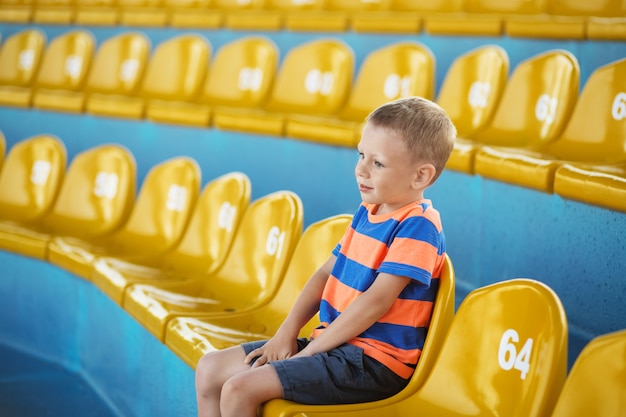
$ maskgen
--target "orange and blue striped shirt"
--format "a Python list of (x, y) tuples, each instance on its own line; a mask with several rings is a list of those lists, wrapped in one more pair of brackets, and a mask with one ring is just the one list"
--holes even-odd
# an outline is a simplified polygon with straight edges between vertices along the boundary
[(318, 335), (357, 297), (369, 288), (379, 273), (387, 273), (412, 279), (386, 313), (366, 331), (347, 342), (364, 349), (364, 353), (385, 365), (401, 377), (408, 379), (412, 375), (421, 353), (429, 326), (445, 255), (445, 240), (438, 211), (434, 209), (430, 200), (424, 199), (406, 206), (394, 212), (382, 215), (372, 214), (373, 204), (362, 203), (353, 218), (351, 226), (333, 251), (337, 259), (324, 290), (320, 307), (320, 327), (314, 331), (313, 338)]

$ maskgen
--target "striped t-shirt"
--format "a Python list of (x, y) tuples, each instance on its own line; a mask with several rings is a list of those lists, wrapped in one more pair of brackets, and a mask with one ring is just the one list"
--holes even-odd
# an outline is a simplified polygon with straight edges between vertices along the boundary
[(320, 307), (321, 326), (313, 332), (313, 338), (318, 335), (357, 297), (369, 288), (379, 273), (387, 273), (413, 279), (404, 289), (386, 314), (367, 330), (348, 342), (364, 349), (364, 353), (384, 364), (400, 376), (407, 379), (412, 375), (422, 350), (430, 321), (445, 255), (445, 240), (439, 214), (428, 200), (424, 199), (387, 214), (382, 215), (370, 214), (375, 205), (363, 203), (354, 215), (351, 226), (333, 251), (337, 259), (324, 290)]

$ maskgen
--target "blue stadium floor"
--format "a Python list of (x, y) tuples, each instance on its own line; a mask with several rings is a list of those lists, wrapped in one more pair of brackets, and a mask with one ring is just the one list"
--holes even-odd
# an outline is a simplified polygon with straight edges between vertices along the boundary
[(48, 362), (9, 347), (0, 344), (0, 417), (117, 417), (114, 413), (80, 375), (67, 370), (54, 363)]

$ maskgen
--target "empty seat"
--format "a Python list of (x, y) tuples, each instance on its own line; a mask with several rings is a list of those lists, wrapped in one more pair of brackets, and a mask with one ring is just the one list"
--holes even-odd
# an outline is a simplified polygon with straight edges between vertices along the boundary
[(173, 249), (163, 254), (152, 253), (140, 258), (125, 259), (121, 257), (102, 257), (94, 259), (91, 281), (117, 303), (122, 305), (125, 289), (133, 283), (141, 283), (160, 282), (166, 280), (181, 280), (190, 275), (199, 275), (209, 273), (218, 268), (224, 260), (250, 200), (251, 187), (249, 178), (243, 173), (233, 172), (214, 179), (205, 186), (192, 214), (191, 218), (180, 243)]
[(119, 24), (131, 27), (165, 27), (169, 22), (169, 14), (165, 4), (164, 0), (118, 0), (118, 6), (120, 10)]
[[(178, 317), (169, 322), (165, 336), (165, 343), (194, 369), (199, 358), (209, 351), (223, 348), (249, 341), (271, 338), (285, 318), (309, 277), (326, 261), (350, 224), (352, 215), (336, 215), (311, 224), (304, 232), (297, 245), (291, 258), (283, 281), (278, 290), (269, 303), (253, 312), (243, 313), (216, 313), (206, 317)], [(302, 337), (309, 337), (313, 329), (319, 325), (319, 320), (313, 318), (310, 323), (301, 330)]]
[[(626, 164), (626, 153), (624, 137), (626, 130), (622, 119), (626, 116), (626, 78), (623, 74), (626, 69), (626, 58), (611, 63), (595, 70), (588, 78), (564, 130), (556, 139), (534, 149), (484, 148), (476, 155), (476, 171), (495, 179), (547, 192), (553, 192), (555, 185), (555, 173), (559, 166), (567, 162), (582, 164), (581, 169), (587, 170), (588, 174), (578, 183), (578, 172), (574, 171), (579, 187), (591, 189), (598, 184), (603, 184), (599, 190), (612, 183), (605, 175), (613, 175), (617, 182), (626, 180), (626, 172), (618, 166)], [(592, 192), (596, 197), (595, 204), (617, 208), (626, 209), (626, 205), (621, 197), (626, 190), (620, 191), (618, 186), (613, 190), (605, 190), (598, 193)], [(603, 175), (596, 175), (604, 170), (600, 167), (596, 169), (592, 165), (607, 165)]]
[(82, 112), (84, 108), (85, 98), (83, 90), (92, 61), (95, 44), (94, 36), (88, 30), (73, 30), (57, 37), (50, 42), (44, 52), (40, 69), (35, 80), (34, 89), (33, 106), (43, 109), (72, 112)]
[(487, 45), (472, 50), (457, 57), (449, 67), (439, 91), (436, 102), (447, 112), (457, 129), (458, 140), (446, 166), (446, 168), (468, 173), (472, 171), (472, 146), (462, 139), (476, 134), (486, 127), (492, 120), (507, 82), (509, 70), (509, 61), (507, 52), (501, 47), (494, 45)]
[(46, 41), (46, 37), (41, 30), (33, 28), (21, 31), (7, 38), (0, 49), (0, 104), (21, 107), (29, 107), (32, 101), (33, 87), (36, 76), (41, 63)]
[(621, 330), (598, 336), (591, 340), (578, 356), (566, 380), (553, 413), (551, 417), (578, 417), (591, 416), (618, 417), (626, 415), (626, 330)]
[(177, 28), (208, 29), (218, 29), (222, 28), (224, 17), (224, 13), (218, 8), (214, 7), (214, 0), (164, 0), (164, 6), (168, 9), (170, 26)]
[(124, 298), (123, 308), (160, 340), (164, 341), (167, 322), (176, 316), (191, 316), (204, 315), (210, 312), (223, 312), (249, 311), (259, 308), (268, 303), (278, 289), (297, 242), (302, 232), (302, 202), (296, 194), (286, 191), (278, 191), (253, 201), (245, 213), (224, 263), (214, 272), (191, 277), (186, 281), (170, 283), (134, 284), (127, 289)]
[(287, 52), (280, 67), (270, 95), (263, 109), (253, 108), (230, 108), (215, 109), (213, 123), (217, 128), (252, 132), (280, 136), (284, 135), (286, 116), (292, 113), (326, 115), (335, 114), (347, 99), (352, 83), (354, 68), (354, 55), (352, 49), (342, 41), (330, 38), (322, 38), (295, 46)]
[(286, 135), (291, 137), (344, 146), (355, 147), (359, 141), (363, 124), (368, 114), (382, 104), (402, 97), (419, 96), (432, 99), (434, 93), (435, 75), (435, 58), (430, 49), (419, 42), (398, 42), (375, 50), (368, 54), (362, 64), (346, 104), (334, 115), (324, 115), (318, 116), (295, 114), (287, 116)]
[(69, 25), (73, 23), (76, 9), (76, 0), (35, 0), (32, 19), (34, 24), (50, 24)]
[(0, 22), (21, 23), (27, 23), (31, 21), (34, 7), (34, 0), (0, 0)]
[[(43, 220), (53, 207), (62, 184), (66, 166), (66, 150), (61, 140), (53, 135), (37, 135), (15, 143), (8, 153), (0, 174), (0, 248), (27, 256), (44, 259), (45, 253), (46, 239), (38, 239), (44, 235), (46, 230)], [(32, 246), (26, 242), (36, 242)]]
[(246, 36), (227, 43), (218, 49), (210, 64), (207, 76), (204, 85), (196, 99), (179, 109), (170, 109), (159, 113), (159, 121), (200, 126), (209, 126), (214, 107), (239, 108), (261, 108), (267, 99), (276, 74), (279, 58), (278, 48), (269, 38), (258, 36)]
[(119, 23), (120, 15), (120, 10), (118, 0), (76, 0), (76, 11), (74, 19), (74, 23), (77, 25), (86, 26), (114, 26)]
[[(329, 0), (324, 2), (313, 2), (309, 3), (311, 7), (304, 13), (288, 15), (286, 19), (286, 27), (292, 30), (300, 30), (324, 32), (346, 32), (352, 27), (352, 23), (356, 21), (360, 21), (360, 16), (387, 10), (390, 2), (389, 0), (375, 0), (371, 1), (351, 0)], [(360, 29), (364, 28), (356, 24)], [(320, 6), (315, 7), (316, 3)]]
[[(81, 236), (78, 232), (70, 235), (57, 234), (49, 241), (47, 260), (85, 279), (90, 279), (93, 262), (96, 256), (114, 256), (129, 258), (162, 255), (175, 247), (180, 241), (186, 228), (199, 191), (201, 176), (200, 169), (195, 160), (187, 157), (174, 157), (152, 167), (144, 179), (128, 219), (119, 229), (108, 235), (91, 237), (95, 235)], [(54, 218), (55, 222), (73, 220), (67, 217), (62, 219)]]
[[(580, 71), (577, 59), (570, 52), (556, 49), (544, 52), (526, 59), (518, 64), (507, 82), (492, 120), (485, 128), (466, 138), (460, 138), (455, 148), (469, 154), (464, 158), (469, 158), (468, 173), (479, 172), (474, 166), (474, 156), (483, 145), (533, 148), (551, 141), (560, 135), (570, 117), (578, 96)], [(480, 175), (488, 175), (488, 171), (482, 169)]]
[(140, 32), (126, 32), (108, 39), (103, 42), (95, 55), (94, 62), (85, 86), (86, 100), (86, 111), (98, 115), (127, 115), (131, 117), (138, 117), (141, 113), (141, 100), (137, 97), (149, 58), (150, 50), (150, 42), (146, 35)]
[(378, 402), (344, 405), (313, 406), (278, 400), (273, 400), (265, 404), (262, 415), (283, 417), (299, 415), (334, 416), (371, 416), (414, 415), (418, 409), (418, 415), (444, 417), (475, 415), (489, 416), (536, 417), (550, 415), (565, 380), (567, 368), (567, 321), (564, 308), (557, 294), (543, 283), (528, 279), (514, 279), (489, 285), (472, 291), (462, 302), (454, 317), (433, 365), (420, 388), (414, 393), (397, 401), (392, 398)]
[(223, 26), (228, 29), (238, 30), (276, 31), (282, 28), (282, 16), (274, 10), (266, 8), (267, 0), (249, 0), (245, 1), (235, 0), (215, 0), (214, 8), (222, 12), (223, 16)]
[(41, 232), (23, 228), (11, 231), (9, 238), (18, 245), (21, 251), (37, 258), (46, 259), (48, 243), (53, 233), (67, 235), (76, 234), (82, 236), (102, 236), (121, 226), (127, 218), (134, 200), (135, 184), (135, 160), (127, 149), (118, 145), (106, 144), (82, 151), (73, 158), (66, 172), (52, 210), (41, 220), (42, 226)]

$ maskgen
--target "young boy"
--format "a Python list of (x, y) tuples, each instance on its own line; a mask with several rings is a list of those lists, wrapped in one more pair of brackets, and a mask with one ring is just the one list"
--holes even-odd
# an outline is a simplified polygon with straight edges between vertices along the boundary
[[(358, 159), (355, 170), (357, 184), (363, 201), (354, 216), (352, 224), (329, 258), (310, 278), (278, 331), (270, 340), (250, 343), (206, 354), (199, 362), (196, 371), (198, 414), (202, 417), (256, 417), (258, 405), (276, 397), (308, 404), (335, 404), (373, 401), (394, 395), (406, 386), (418, 361), (429, 324), (445, 253), (445, 242), (439, 214), (422, 194), (442, 172), (454, 145), (456, 129), (444, 111), (431, 101), (416, 96), (397, 100), (380, 106), (368, 116), (358, 148)], [(321, 323), (310, 339), (297, 339), (300, 330), (318, 311)]]

